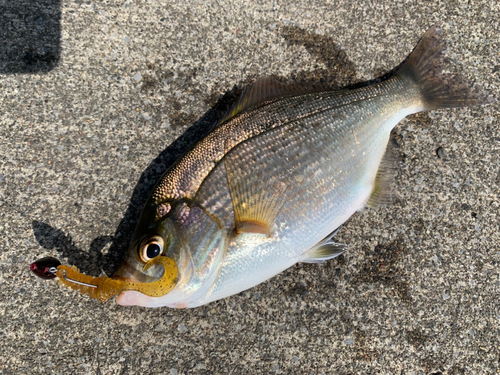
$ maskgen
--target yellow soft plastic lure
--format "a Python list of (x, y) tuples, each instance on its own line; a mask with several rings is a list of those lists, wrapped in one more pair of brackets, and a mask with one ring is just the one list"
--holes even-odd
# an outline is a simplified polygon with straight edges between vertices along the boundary
[(164, 256), (160, 256), (151, 260), (145, 264), (143, 270), (145, 271), (154, 265), (158, 264), (163, 266), (164, 270), (164, 274), (159, 280), (149, 283), (142, 283), (110, 278), (105, 276), (103, 277), (96, 277), (88, 276), (82, 273), (74, 266), (59, 265), (55, 274), (59, 279), (59, 283), (83, 294), (87, 294), (92, 298), (105, 302), (110, 298), (119, 294), (123, 291), (137, 291), (151, 297), (159, 297), (165, 295), (173, 289), (176, 283), (179, 274), (177, 265), (173, 259)]

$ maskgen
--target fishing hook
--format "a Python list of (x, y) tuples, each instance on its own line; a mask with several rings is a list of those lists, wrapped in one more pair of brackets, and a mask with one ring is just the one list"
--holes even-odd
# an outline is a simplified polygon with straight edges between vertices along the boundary
[(66, 271), (63, 270), (63, 278), (67, 281), (80, 285), (90, 287), (95, 289), (98, 288), (98, 285), (89, 284), (84, 282), (79, 281), (71, 279), (66, 276)]

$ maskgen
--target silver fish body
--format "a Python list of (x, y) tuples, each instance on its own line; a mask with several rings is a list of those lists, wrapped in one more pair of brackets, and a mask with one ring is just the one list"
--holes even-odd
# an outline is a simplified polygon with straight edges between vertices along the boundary
[(127, 256), (116, 276), (146, 282), (161, 276), (162, 269), (142, 270), (152, 238), (159, 238), (162, 246), (160, 255), (175, 259), (181, 274), (173, 291), (161, 297), (150, 297), (134, 291), (128, 291), (119, 296), (117, 302), (124, 305), (195, 307), (232, 295), (257, 285), (298, 262), (320, 262), (332, 258), (345, 250), (345, 245), (335, 244), (329, 235), (376, 195), (381, 163), (385, 154), (391, 130), (403, 117), (423, 110), (481, 104), (487, 101), (486, 97), (460, 84), (449, 83), (434, 74), (439, 66), (443, 46), (438, 25), (427, 32), (406, 63), (388, 80), (357, 89), (323, 91), (319, 89), (303, 91), (264, 80), (257, 82), (243, 97), (224, 121), (167, 171), (152, 193), (142, 214)]
[[(230, 185), (237, 179), (236, 185), (241, 186), (254, 196), (247, 199), (247, 205), (255, 199), (280, 206), (269, 235), (258, 233), (241, 233), (231, 240), (217, 279), (210, 291), (195, 303), (206, 303), (234, 294), (258, 284), (300, 261), (308, 260), (308, 251), (343, 223), (367, 202), (373, 189), (378, 168), (385, 151), (392, 127), (408, 114), (414, 112), (418, 103), (407, 106), (408, 83), (401, 80), (349, 92), (321, 92), (282, 100), (239, 117), (227, 125), (235, 128), (230, 134), (240, 134), (252, 124), (257, 127), (267, 124), (266, 130), (231, 149), (212, 170), (198, 190), (196, 200), (223, 221), (228, 237), (234, 227), (234, 211)], [(282, 201), (275, 202), (278, 198), (273, 199), (277, 194)]]

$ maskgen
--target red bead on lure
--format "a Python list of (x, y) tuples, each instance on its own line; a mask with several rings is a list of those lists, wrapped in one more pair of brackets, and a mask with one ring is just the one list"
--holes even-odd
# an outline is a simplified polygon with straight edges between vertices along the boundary
[(33, 262), (30, 266), (30, 270), (35, 273), (39, 277), (45, 279), (52, 279), (56, 277), (57, 267), (61, 265), (61, 263), (58, 259), (51, 257), (45, 257)]

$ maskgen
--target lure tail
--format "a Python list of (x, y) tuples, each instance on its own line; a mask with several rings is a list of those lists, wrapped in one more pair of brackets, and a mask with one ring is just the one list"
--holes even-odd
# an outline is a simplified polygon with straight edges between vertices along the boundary
[(445, 42), (442, 37), (441, 23), (437, 23), (426, 32), (410, 55), (405, 63), (401, 66), (396, 73), (410, 79), (419, 87), (422, 97), (424, 106), (424, 110), (472, 106), (486, 104), (494, 102), (494, 98), (488, 96), (487, 94), (476, 89), (468, 82), (459, 76), (442, 76), (441, 72), (445, 64), (444, 52), (446, 47)]

